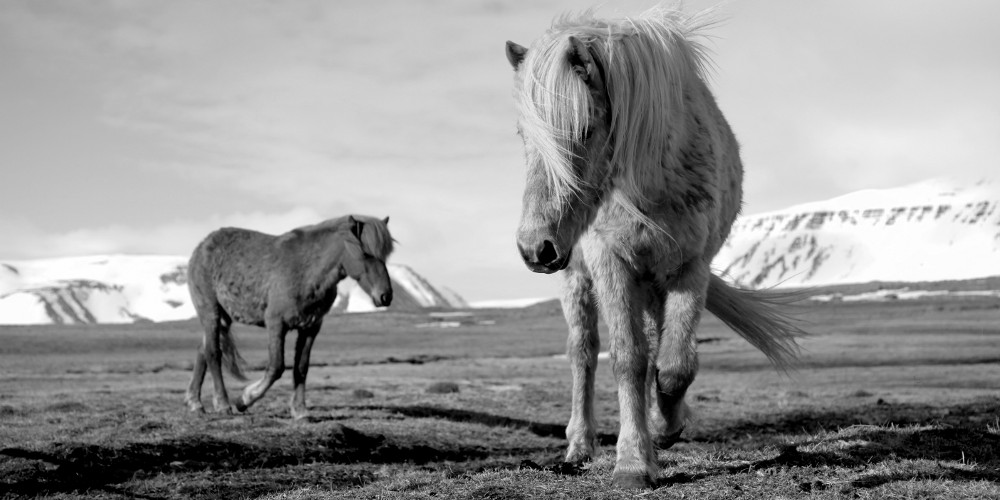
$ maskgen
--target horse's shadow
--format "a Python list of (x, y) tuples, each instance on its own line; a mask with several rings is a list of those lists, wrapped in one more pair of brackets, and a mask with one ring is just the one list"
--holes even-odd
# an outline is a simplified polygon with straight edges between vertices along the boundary
[[(412, 418), (436, 418), (456, 422), (473, 423), (491, 427), (501, 427), (525, 430), (540, 437), (548, 437), (560, 439), (566, 439), (565, 424), (544, 423), (540, 422), (471, 410), (438, 407), (422, 405), (416, 406), (372, 406), (359, 408), (385, 411)], [(601, 445), (606, 446), (615, 444), (617, 440), (617, 434), (611, 433), (598, 433), (598, 439)]]
[[(397, 442), (378, 434), (370, 434), (337, 424), (322, 427), (322, 432), (290, 435), (256, 443), (235, 439), (225, 439), (204, 435), (191, 435), (149, 443), (136, 441), (120, 447), (78, 443), (56, 443), (42, 450), (19, 448), (0, 449), (0, 470), (11, 469), (10, 464), (19, 460), (28, 462), (31, 466), (13, 467), (17, 471), (0, 483), (0, 496), (34, 496), (63, 492), (99, 490), (119, 494), (125, 493), (117, 485), (133, 479), (161, 474), (207, 471), (229, 472), (243, 470), (256, 470), (315, 463), (342, 464), (368, 463), (373, 464), (408, 463), (419, 465), (437, 462), (463, 462), (490, 459), (491, 451), (484, 447), (450, 445), (439, 447)], [(344, 487), (363, 483), (364, 479), (348, 474), (341, 478)], [(222, 496), (244, 497), (256, 492), (231, 490)]]
[[(968, 428), (932, 428), (916, 430), (905, 430), (886, 428), (874, 428), (852, 432), (851, 428), (846, 431), (850, 438), (866, 444), (835, 451), (804, 451), (799, 447), (808, 448), (819, 443), (811, 441), (784, 446), (777, 456), (746, 464), (720, 467), (696, 473), (679, 472), (661, 477), (658, 487), (695, 482), (716, 476), (747, 473), (752, 471), (786, 467), (826, 467), (867, 468), (882, 462), (900, 460), (924, 460), (934, 465), (911, 464), (906, 470), (884, 473), (861, 474), (849, 483), (849, 488), (873, 488), (893, 482), (926, 479), (961, 482), (976, 481), (1000, 482), (1000, 459), (996, 450), (1000, 450), (1000, 436)], [(821, 480), (801, 483), (799, 488), (806, 492), (827, 487)], [(917, 443), (936, 443), (926, 447), (912, 446)], [(972, 464), (960, 466), (954, 463), (964, 460)], [(886, 442), (900, 443), (895, 447), (885, 447)]]
[[(1000, 482), (1000, 435), (979, 424), (983, 417), (996, 415), (997, 400), (984, 400), (950, 407), (945, 414), (941, 414), (940, 408), (916, 404), (891, 405), (880, 402), (869, 407), (827, 412), (793, 412), (766, 422), (736, 422), (719, 431), (696, 435), (691, 441), (707, 444), (729, 442), (739, 435), (755, 435), (755, 446), (772, 445), (780, 450), (775, 457), (739, 465), (721, 466), (696, 473), (678, 472), (661, 477), (658, 486), (665, 486), (693, 482), (716, 476), (747, 473), (751, 471), (787, 467), (837, 467), (858, 469), (863, 471), (847, 485), (841, 485), (841, 489), (860, 488), (873, 488), (893, 482), (926, 479), (962, 482), (977, 481)], [(904, 470), (865, 473), (872, 465), (899, 460), (917, 461), (904, 466)], [(816, 435), (803, 441), (787, 442), (782, 435), (804, 432)], [(820, 481), (800, 483), (800, 489), (807, 492), (828, 487)], [(872, 420), (881, 425), (869, 425)]]

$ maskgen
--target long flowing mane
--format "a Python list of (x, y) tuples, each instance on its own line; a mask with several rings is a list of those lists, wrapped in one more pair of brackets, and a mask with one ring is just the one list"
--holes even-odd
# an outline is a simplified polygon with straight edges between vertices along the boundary
[(612, 169), (622, 190), (620, 202), (630, 211), (644, 219), (636, 205), (643, 205), (643, 193), (658, 176), (650, 174), (667, 160), (671, 146), (670, 138), (684, 122), (685, 92), (693, 83), (701, 84), (705, 68), (709, 63), (705, 49), (697, 40), (701, 29), (715, 22), (709, 12), (689, 14), (657, 7), (633, 18), (603, 20), (595, 18), (592, 11), (557, 18), (548, 32), (533, 45), (522, 63), (520, 84), (515, 90), (515, 101), (521, 117), (521, 132), (526, 141), (531, 141), (545, 166), (553, 192), (561, 202), (578, 193), (583, 187), (573, 169), (573, 145), (580, 141), (588, 127), (593, 102), (587, 87), (572, 69), (566, 56), (571, 35), (588, 44), (595, 60), (602, 69), (611, 105), (611, 140), (613, 144)]
[[(298, 228), (289, 233), (289, 235), (297, 231), (303, 233), (337, 231), (351, 232), (350, 217), (363, 224), (360, 240), (360, 250), (364, 253), (383, 261), (387, 259), (394, 250), (395, 241), (391, 235), (384, 220), (369, 216), (361, 215), (354, 215), (330, 219), (316, 224)], [(346, 244), (353, 244), (349, 240)]]

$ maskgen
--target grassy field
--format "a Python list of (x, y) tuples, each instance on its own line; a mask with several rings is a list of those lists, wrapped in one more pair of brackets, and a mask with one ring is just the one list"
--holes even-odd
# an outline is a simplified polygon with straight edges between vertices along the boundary
[[(312, 416), (305, 422), (289, 418), (290, 373), (250, 413), (231, 417), (188, 414), (182, 401), (200, 332), (195, 322), (118, 326), (0, 327), (0, 497), (197, 498), (488, 498), (1000, 498), (1000, 300), (992, 297), (870, 303), (833, 303), (802, 306), (798, 311), (813, 335), (803, 341), (802, 364), (790, 374), (775, 373), (763, 357), (709, 316), (699, 331), (702, 368), (688, 398), (697, 416), (679, 445), (658, 455), (662, 471), (657, 490), (629, 492), (610, 487), (617, 419), (615, 389), (607, 361), (599, 367), (597, 391), (602, 455), (583, 469), (561, 464), (569, 402), (569, 371), (562, 353), (566, 330), (555, 302), (520, 310), (480, 310), (459, 318), (397, 312), (338, 316), (328, 320), (314, 350), (307, 394)], [(266, 344), (262, 329), (237, 329), (240, 346), (259, 374)], [(458, 392), (427, 392), (442, 382)]]

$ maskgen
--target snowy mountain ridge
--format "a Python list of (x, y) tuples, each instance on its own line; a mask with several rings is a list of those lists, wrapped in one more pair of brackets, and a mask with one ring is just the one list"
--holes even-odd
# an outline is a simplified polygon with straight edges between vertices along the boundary
[(948, 179), (936, 179), (898, 188), (860, 191), (823, 201), (803, 204), (776, 211), (741, 217), (734, 224), (730, 237), (713, 262), (713, 267), (723, 275), (741, 285), (756, 288), (775, 286), (805, 286), (882, 281), (931, 281), (1000, 275), (1000, 184), (984, 180), (967, 186)]
[[(937, 179), (897, 188), (859, 191), (827, 200), (798, 205), (781, 210), (740, 217), (733, 226), (731, 235), (712, 263), (718, 273), (740, 285), (755, 288), (775, 286), (812, 286), (856, 283), (961, 280), (1000, 275), (1000, 184), (988, 181), (965, 183), (947, 179)], [(146, 255), (108, 255), (0, 262), (0, 324), (89, 323), (118, 323), (181, 320), (195, 317), (186, 282), (187, 257)], [(408, 266), (390, 263), (388, 268), (394, 287), (393, 310), (427, 307), (470, 307), (458, 294), (432, 284)], [(352, 279), (341, 281), (333, 311), (356, 312), (376, 310), (371, 300)], [(473, 305), (481, 307), (524, 307), (539, 299), (507, 301), (485, 301)]]
[[(187, 258), (179, 256), (135, 255), (103, 255), (93, 256), (0, 262), (0, 324), (54, 324), (129, 323), (137, 321), (171, 321), (193, 318), (195, 313), (187, 287)], [(435, 287), (408, 266), (396, 264), (387, 265), (394, 289), (394, 308), (445, 307), (467, 307), (463, 299), (452, 292)], [(376, 310), (372, 302), (353, 279), (345, 279), (338, 286), (338, 294), (333, 310), (344, 312), (362, 312)]]

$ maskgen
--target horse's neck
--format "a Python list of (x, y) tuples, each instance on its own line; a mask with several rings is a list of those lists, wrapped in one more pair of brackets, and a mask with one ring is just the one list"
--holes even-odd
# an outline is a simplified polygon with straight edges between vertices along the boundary
[[(645, 187), (644, 198), (663, 208), (668, 208), (675, 212), (701, 212), (712, 202), (711, 197), (722, 172), (714, 171), (719, 167), (717, 156), (725, 152), (717, 150), (724, 144), (718, 144), (715, 137), (729, 131), (727, 125), (718, 121), (718, 112), (713, 113), (713, 103), (702, 98), (694, 98), (685, 107), (684, 114), (676, 119), (684, 125), (673, 129), (668, 139), (671, 143), (660, 160), (660, 164), (650, 169), (648, 181), (641, 184)], [(692, 89), (691, 94), (708, 92), (702, 83), (698, 89)]]
[(309, 240), (300, 248), (297, 256), (298, 262), (311, 285), (323, 288), (334, 286), (340, 281), (341, 277), (339, 269), (342, 261), (346, 256), (344, 241), (333, 234), (329, 234)]

